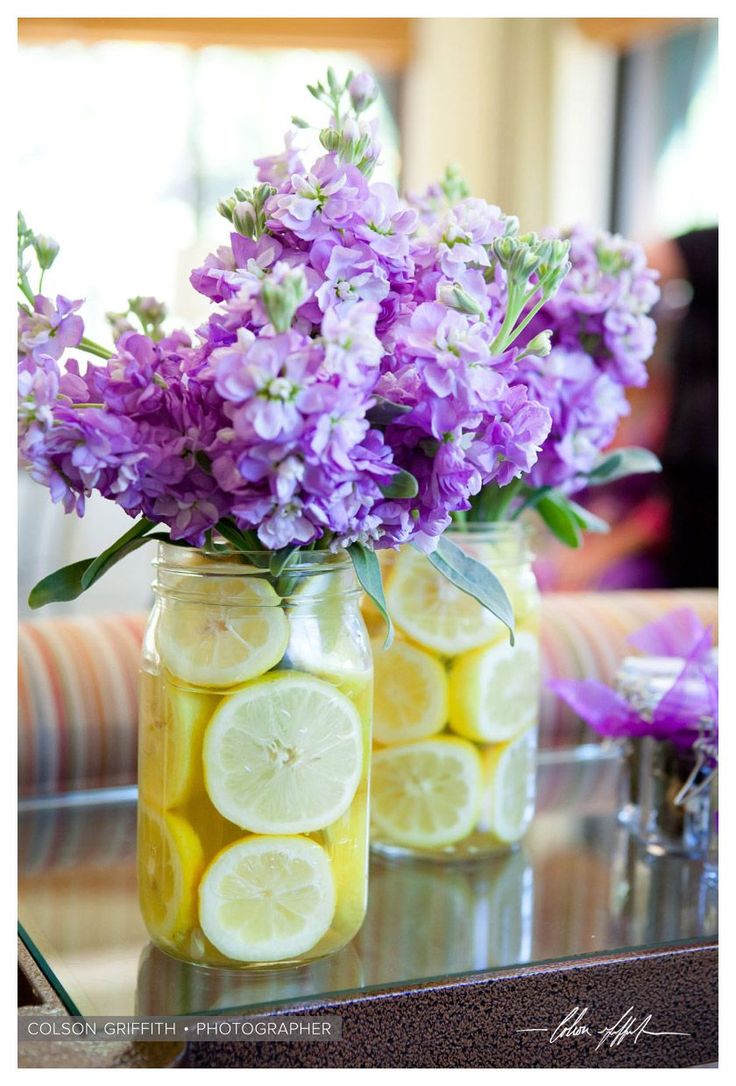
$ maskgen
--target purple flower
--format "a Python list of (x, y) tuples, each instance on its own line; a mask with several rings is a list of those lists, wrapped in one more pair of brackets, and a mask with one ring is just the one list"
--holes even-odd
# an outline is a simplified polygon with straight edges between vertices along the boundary
[(349, 227), (358, 211), (365, 203), (367, 187), (364, 177), (354, 166), (341, 166), (333, 153), (318, 159), (310, 173), (292, 175), (287, 191), (282, 191), (268, 199), (265, 205), (269, 224), (275, 231), (286, 230), (304, 241), (309, 241), (335, 230)]
[(375, 81), (369, 73), (365, 72), (361, 72), (352, 78), (348, 85), (348, 91), (352, 105), (356, 112), (361, 112), (374, 102), (378, 94), (378, 90)]
[(368, 199), (362, 201), (359, 210), (360, 221), (356, 223), (354, 231), (357, 238), (366, 242), (374, 252), (390, 260), (405, 257), (409, 254), (410, 235), (416, 230), (417, 220), (417, 212), (400, 201), (395, 189), (389, 184), (377, 182), (371, 185)]
[(363, 300), (381, 302), (389, 292), (388, 276), (377, 260), (374, 253), (366, 246), (354, 246), (349, 248), (335, 243), (329, 251), (329, 257), (325, 267), (319, 269), (326, 278), (315, 294), (323, 313), (331, 307), (340, 310), (346, 310), (357, 302)]
[(84, 321), (75, 312), (83, 305), (81, 300), (71, 301), (60, 295), (56, 299), (56, 306), (48, 297), (37, 295), (34, 301), (34, 308), (31, 313), (23, 306), (19, 306), (19, 324), (18, 329), (19, 359), (29, 355), (37, 360), (42, 356), (58, 360), (66, 348), (78, 346), (84, 334)]
[(284, 149), (281, 153), (271, 156), (264, 157), (254, 160), (254, 164), (257, 168), (257, 177), (260, 182), (266, 182), (278, 187), (293, 174), (303, 173), (303, 167), (299, 149), (294, 146), (298, 133), (292, 129), (284, 135)]

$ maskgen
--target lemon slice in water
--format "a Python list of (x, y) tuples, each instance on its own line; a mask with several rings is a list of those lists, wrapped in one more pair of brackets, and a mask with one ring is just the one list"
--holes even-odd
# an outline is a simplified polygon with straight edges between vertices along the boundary
[(387, 841), (410, 847), (437, 848), (451, 845), (471, 833), (478, 818), (482, 781), (481, 761), (477, 751), (471, 743), (458, 739), (441, 737), (383, 749), (374, 755), (371, 788), (371, 815), (376, 834)]
[(203, 759), (206, 787), (212, 803), (225, 818), (254, 833), (278, 834), (303, 833), (325, 828), (346, 812), (358, 788), (363, 764), (363, 739), (360, 715), (350, 700), (329, 683), (297, 671), (277, 671), (225, 698), (204, 733)]
[(174, 589), (164, 605), (157, 633), (157, 643), (164, 665), (178, 678), (193, 685), (211, 688), (226, 688), (243, 683), (273, 668), (283, 658), (289, 639), (289, 624), (277, 594), (267, 581), (254, 577), (203, 577), (196, 586), (196, 593), (188, 588), (176, 599)]
[(168, 941), (176, 942), (188, 937), (196, 923), (197, 907), (196, 896), (197, 886), (204, 864), (203, 850), (196, 832), (184, 818), (172, 813), (164, 814), (142, 801), (139, 805), (138, 874), (141, 908), (145, 922), (151, 934)]
[(221, 851), (204, 874), (199, 893), (199, 916), (203, 933), (221, 953), (236, 961), (251, 962), (282, 961), (297, 957), (313, 948), (329, 930), (335, 910), (336, 898), (335, 885), (327, 853), (315, 842), (299, 836), (255, 836), (238, 842)]
[(397, 558), (386, 591), (388, 609), (396, 625), (419, 645), (442, 655), (454, 656), (479, 646), (509, 636), (504, 624), (473, 598), (455, 587), (428, 562), (425, 556), (406, 548)]
[(434, 656), (404, 641), (396, 640), (389, 649), (384, 650), (382, 639), (373, 641), (375, 681), (374, 716), (374, 737), (380, 744), (389, 744), (428, 737), (440, 731), (446, 722), (448, 710), (448, 687), (446, 670)]

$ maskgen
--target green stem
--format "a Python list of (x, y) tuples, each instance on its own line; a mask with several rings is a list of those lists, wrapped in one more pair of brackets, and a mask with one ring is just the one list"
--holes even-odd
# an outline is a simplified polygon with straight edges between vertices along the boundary
[(492, 344), (490, 349), (492, 354), (502, 353), (506, 349), (507, 343), (506, 341), (523, 307), (524, 301), (524, 296), (515, 283), (510, 283), (508, 289), (507, 310), (505, 319), (499, 332)]
[(520, 478), (512, 479), (505, 487), (499, 487), (495, 484), (491, 484), (484, 488), (477, 497), (473, 507), (472, 520), (477, 523), (493, 522), (511, 518), (506, 518), (505, 514), (510, 504), (519, 491), (523, 484)]
[(513, 333), (508, 339), (505, 345), (505, 349), (510, 346), (526, 327), (543, 306), (547, 300), (547, 295), (543, 294), (541, 298), (524, 319), (517, 327), (513, 329)]
[(536, 488), (525, 488), (526, 495), (524, 499), (515, 509), (509, 518), (512, 520), (517, 520), (525, 510), (536, 505), (540, 499), (553, 490), (552, 486), (544, 486)]
[(18, 283), (19, 288), (31, 305), (35, 307), (35, 297), (25, 276), (19, 276)]
[(80, 349), (88, 353), (106, 360), (113, 358), (114, 352), (110, 351), (84, 336), (78, 345)]

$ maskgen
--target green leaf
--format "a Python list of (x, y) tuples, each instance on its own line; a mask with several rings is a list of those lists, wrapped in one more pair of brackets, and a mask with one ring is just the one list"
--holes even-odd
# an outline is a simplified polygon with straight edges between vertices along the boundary
[(657, 456), (648, 449), (637, 447), (628, 447), (615, 450), (602, 458), (596, 466), (587, 475), (588, 485), (593, 486), (606, 484), (629, 475), (661, 472), (662, 466)]
[(298, 548), (288, 546), (271, 553), (269, 564), (269, 572), (275, 578), (279, 578), (285, 568), (298, 553)]
[(578, 518), (570, 507), (569, 501), (560, 494), (552, 491), (541, 498), (536, 504), (536, 508), (545, 523), (556, 537), (562, 542), (573, 548), (578, 548), (582, 542), (581, 525)]
[(95, 559), (87, 558), (57, 570), (44, 578), (35, 585), (31, 591), (28, 598), (29, 606), (33, 609), (38, 609), (50, 603), (73, 600), (79, 597), (85, 589), (82, 583), (82, 576)]
[(380, 396), (374, 396), (375, 403), (366, 413), (366, 417), (372, 426), (378, 428), (385, 427), (399, 417), (410, 412), (413, 408), (409, 405), (405, 404), (397, 404)]
[(238, 550), (249, 552), (253, 550), (251, 543), (235, 524), (225, 519), (220, 519), (216, 525), (216, 530), (230, 543)]
[(199, 467), (208, 475), (212, 475), (212, 460), (203, 450), (199, 450), (195, 453), (194, 458)]
[(602, 518), (592, 513), (577, 503), (568, 498), (567, 501), (569, 507), (582, 529), (592, 532), (605, 534), (610, 531), (610, 525)]
[(31, 608), (36, 609), (51, 603), (76, 599), (119, 561), (148, 542), (153, 540), (170, 542), (170, 536), (162, 531), (132, 538), (124, 543), (120, 540), (100, 556), (83, 560), (62, 568), (44, 578), (34, 586), (29, 595), (28, 603)]
[(96, 558), (92, 562), (82, 576), (82, 589), (88, 589), (102, 574), (107, 566), (114, 563), (116, 553), (127, 547), (130, 542), (136, 540), (145, 535), (155, 526), (155, 522), (144, 517)]
[(384, 596), (380, 564), (374, 551), (363, 544), (356, 541), (347, 548), (351, 558), (357, 578), (361, 586), (381, 614), (386, 624), (386, 637), (384, 643), (384, 648), (389, 648), (393, 639), (393, 627)]
[(436, 550), (427, 556), (432, 565), (455, 586), (475, 599), (508, 627), (510, 635), (510, 643), (514, 645), (514, 617), (511, 603), (500, 581), (485, 565), (473, 558), (444, 535), (440, 539)]
[(418, 484), (416, 478), (409, 472), (401, 468), (397, 473), (393, 475), (388, 483), (380, 486), (381, 493), (387, 498), (410, 498), (416, 496), (418, 492)]

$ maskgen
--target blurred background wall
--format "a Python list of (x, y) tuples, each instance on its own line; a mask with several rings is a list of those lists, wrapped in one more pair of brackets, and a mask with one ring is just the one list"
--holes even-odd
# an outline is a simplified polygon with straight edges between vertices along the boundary
[[(135, 294), (153, 294), (167, 301), (174, 323), (195, 324), (206, 315), (207, 302), (188, 286), (188, 271), (227, 237), (226, 225), (214, 209), (219, 198), (254, 178), (252, 159), (278, 150), (293, 113), (316, 116), (305, 86), (328, 66), (372, 69), (382, 87), (383, 175), (414, 191), (433, 181), (450, 161), (460, 166), (475, 193), (518, 215), (525, 230), (582, 221), (622, 231), (647, 244), (665, 273), (665, 291), (659, 311), (660, 341), (649, 388), (638, 393), (621, 439), (662, 450), (666, 443), (677, 386), (675, 367), (681, 318), (692, 309), (691, 267), (661, 240), (717, 224), (717, 22), (707, 19), (21, 19), (19, 45), (26, 109), (39, 121), (20, 130), (19, 185), (26, 217), (34, 229), (56, 236), (62, 247), (51, 285), (71, 297), (84, 297), (91, 336), (107, 340), (104, 312), (120, 308)], [(544, 544), (540, 572), (547, 587), (590, 587), (673, 582), (661, 559), (669, 541), (671, 497), (660, 491), (603, 495), (604, 510), (627, 529), (572, 556)], [(55, 566), (96, 553), (129, 524), (122, 512), (94, 499), (82, 524), (51, 506), (46, 491), (23, 478), (20, 495), (21, 610), (30, 585)], [(129, 580), (105, 579), (67, 610), (139, 609), (146, 606), (149, 554), (140, 551), (128, 560)]]

